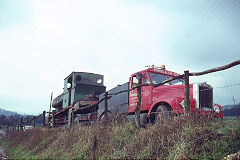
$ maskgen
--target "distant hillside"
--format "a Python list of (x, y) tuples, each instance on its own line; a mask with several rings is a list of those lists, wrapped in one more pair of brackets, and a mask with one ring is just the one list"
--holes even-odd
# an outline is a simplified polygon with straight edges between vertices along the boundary
[(228, 109), (223, 110), (223, 116), (236, 116), (236, 112), (239, 117), (240, 115), (240, 105), (238, 105), (238, 107), (237, 105), (235, 109), (235, 107)]
[(236, 116), (236, 112), (239, 117), (240, 115), (240, 102), (239, 104), (233, 105), (226, 105), (222, 106), (223, 110), (223, 116)]
[(12, 111), (10, 111), (0, 108), (0, 115), (10, 116), (18, 114), (19, 116), (19, 113)]
[[(32, 119), (33, 115), (27, 115), (25, 114), (23, 115), (13, 111), (10, 111), (0, 108), (0, 127), (1, 125), (5, 125), (10, 124), (8, 125), (12, 126), (20, 121), (20, 119), (22, 116), (24, 121), (28, 121), (28, 120)], [(42, 122), (42, 116), (41, 116), (37, 119), (36, 120), (36, 124), (41, 124)], [(32, 122), (28, 122), (30, 123), (27, 123), (27, 125), (32, 125)]]
[[(226, 105), (222, 106), (223, 110), (228, 109), (230, 109), (234, 107), (233, 103), (232, 105)], [(236, 104), (236, 106), (240, 106), (240, 102), (239, 104)]]
[(226, 105), (222, 106), (223, 110), (232, 108), (234, 106), (232, 105)]

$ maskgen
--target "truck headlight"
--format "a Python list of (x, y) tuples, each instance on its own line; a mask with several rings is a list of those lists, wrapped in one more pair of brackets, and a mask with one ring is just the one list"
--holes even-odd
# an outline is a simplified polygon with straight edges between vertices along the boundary
[(214, 107), (214, 111), (217, 113), (221, 112), (220, 111), (220, 110), (219, 106), (215, 105)]

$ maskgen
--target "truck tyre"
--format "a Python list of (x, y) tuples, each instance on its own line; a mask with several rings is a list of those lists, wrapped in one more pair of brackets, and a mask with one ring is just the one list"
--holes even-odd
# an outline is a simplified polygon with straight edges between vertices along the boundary
[(169, 118), (170, 113), (168, 107), (167, 106), (162, 104), (163, 105), (159, 105), (157, 108), (155, 116), (155, 122), (164, 120), (165, 119)]

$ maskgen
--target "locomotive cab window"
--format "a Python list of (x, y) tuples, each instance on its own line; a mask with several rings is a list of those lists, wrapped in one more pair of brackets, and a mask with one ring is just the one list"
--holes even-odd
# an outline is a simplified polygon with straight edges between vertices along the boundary
[(79, 75), (77, 75), (75, 81), (76, 79), (76, 83), (77, 82), (81, 81), (82, 77)]
[(67, 89), (71, 89), (72, 87), (72, 75), (69, 79), (68, 77)]
[(98, 84), (101, 84), (103, 80), (101, 79), (103, 78), (97, 78), (96, 81)]

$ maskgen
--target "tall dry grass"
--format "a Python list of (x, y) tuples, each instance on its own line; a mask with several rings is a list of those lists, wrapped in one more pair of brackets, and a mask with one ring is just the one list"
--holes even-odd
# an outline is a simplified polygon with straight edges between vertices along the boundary
[[(236, 150), (240, 150), (240, 127), (239, 123), (235, 126), (231, 128), (227, 123), (208, 117), (184, 116), (179, 116), (171, 119), (164, 120), (153, 125), (149, 125), (144, 128), (136, 128), (132, 123), (125, 123), (120, 120), (116, 120), (109, 122), (104, 122), (95, 124), (88, 126), (75, 126), (70, 129), (63, 130), (62, 128), (48, 129), (50, 128), (36, 128), (21, 132), (9, 132), (7, 136), (8, 142), (10, 140), (9, 147), (13, 148), (17, 146), (21, 146), (21, 152), (24, 152), (32, 156), (37, 159), (90, 159), (144, 159), (157, 159), (189, 159), (216, 158), (220, 158)], [(235, 141), (231, 144), (226, 144), (228, 141)], [(217, 152), (218, 148), (222, 152)]]

